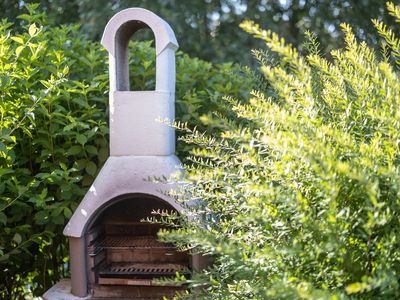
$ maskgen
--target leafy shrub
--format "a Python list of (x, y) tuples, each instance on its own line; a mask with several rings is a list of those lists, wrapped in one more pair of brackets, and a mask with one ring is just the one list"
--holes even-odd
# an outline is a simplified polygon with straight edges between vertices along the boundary
[[(0, 24), (0, 149), (0, 266), (3, 271), (0, 275), (0, 299), (21, 299), (30, 293), (40, 295), (61, 277), (68, 275), (68, 250), (62, 232), (64, 226), (108, 155), (108, 114), (107, 110), (108, 96), (107, 52), (97, 43), (91, 42), (79, 33), (77, 26), (47, 27), (45, 14), (36, 13), (37, 5), (28, 5), (29, 13), (21, 16), (24, 32), (13, 32), (12, 25), (4, 19)], [(230, 64), (213, 65), (180, 53), (177, 60), (177, 119), (205, 130), (208, 110), (218, 110), (217, 100), (226, 93), (244, 97), (250, 90), (251, 82), (244, 76), (238, 76), (239, 68)], [(151, 89), (154, 84), (154, 51), (148, 43), (132, 43), (132, 89)], [(183, 155), (188, 151), (180, 144), (177, 151)]]
[(66, 274), (65, 261), (67, 250), (65, 240), (61, 234), (63, 225), (71, 215), (85, 191), (84, 187), (91, 183), (99, 165), (104, 162), (108, 154), (106, 111), (106, 87), (107, 78), (104, 61), (105, 55), (97, 44), (89, 42), (79, 35), (76, 26), (53, 28), (45, 28), (45, 16), (34, 13), (35, 6), (29, 6), (30, 14), (21, 16), (26, 24), (26, 31), (19, 33), (13, 33), (9, 30), (12, 25), (3, 20), (0, 26), (0, 77), (2, 89), (0, 93), (1, 130), (0, 147), (0, 264), (3, 271), (0, 275), (0, 299), (17, 299), (26, 292), (26, 282), (30, 282), (30, 288), (39, 294), (55, 280)]
[[(224, 120), (225, 129), (218, 135), (208, 135), (184, 126), (177, 126), (187, 133), (180, 139), (194, 146), (187, 166), (188, 184), (184, 195), (177, 196), (187, 210), (180, 220), (184, 228), (170, 232), (163, 231), (160, 235), (164, 240), (176, 242), (181, 246), (210, 256), (214, 264), (188, 282), (202, 291), (204, 299), (400, 299), (400, 150), (399, 146), (400, 114), (399, 39), (381, 22), (374, 20), (373, 24), (383, 38), (381, 54), (356, 40), (350, 27), (344, 23), (345, 49), (332, 50), (333, 61), (328, 61), (321, 55), (317, 40), (312, 34), (307, 33), (309, 54), (303, 56), (272, 32), (263, 30), (251, 22), (243, 22), (242, 29), (265, 41), (268, 51), (254, 52), (260, 63), (265, 83), (262, 89), (253, 91), (248, 105), (227, 97), (237, 120)], [(388, 2), (389, 13), (400, 21), (400, 9)]]

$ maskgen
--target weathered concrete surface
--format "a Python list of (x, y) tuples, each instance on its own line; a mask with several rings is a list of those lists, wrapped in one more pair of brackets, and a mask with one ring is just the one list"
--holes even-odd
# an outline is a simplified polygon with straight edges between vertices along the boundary
[(158, 183), (148, 179), (149, 178), (158, 177), (162, 178), (164, 176), (168, 178), (181, 172), (181, 161), (174, 155), (169, 156), (126, 156), (118, 157), (110, 156), (82, 201), (74, 213), (64, 230), (64, 236), (79, 238), (83, 237), (87, 224), (91, 221), (93, 216), (103, 207), (110, 203), (119, 196), (133, 194), (137, 193), (151, 195), (155, 196), (165, 201), (178, 211), (182, 209), (174, 199), (165, 194), (165, 192), (178, 189), (179, 183)]
[[(167, 202), (178, 211), (182, 209), (174, 199), (164, 193), (179, 188), (179, 178), (174, 184), (164, 183), (155, 183), (148, 179), (154, 177), (164, 177), (169, 178), (175, 173), (181, 174), (181, 163), (175, 155), (175, 130), (159, 120), (173, 121), (175, 116), (175, 79), (176, 75), (175, 58), (175, 52), (178, 46), (173, 30), (165, 21), (150, 11), (140, 8), (129, 8), (118, 13), (110, 20), (105, 29), (102, 40), (102, 44), (109, 53), (110, 99), (110, 156), (64, 230), (64, 234), (70, 238), (71, 251), (70, 253), (72, 281), (62, 281), (46, 293), (45, 299), (49, 300), (58, 299), (90, 299), (76, 297), (71, 294), (71, 283), (74, 294), (84, 297), (88, 291), (86, 268), (85, 230), (92, 220), (104, 209), (110, 205), (119, 197), (132, 194), (145, 194), (155, 196)], [(155, 91), (131, 91), (129, 80), (129, 41), (134, 33), (143, 28), (150, 28), (154, 34), (156, 47), (156, 78)]]
[(163, 120), (173, 121), (175, 117), (174, 92), (162, 91), (116, 91), (110, 94), (110, 156), (165, 156), (175, 154), (175, 130)]
[[(110, 98), (110, 156), (119, 156), (133, 155), (140, 156), (163, 156), (175, 154), (175, 138), (174, 129), (156, 120), (160, 119), (174, 121), (175, 80), (176, 74), (175, 55), (178, 45), (173, 31), (167, 22), (148, 10), (140, 8), (129, 8), (114, 15), (107, 25), (103, 34), (102, 43), (109, 53)], [(155, 91), (131, 91), (129, 73), (129, 42), (133, 33), (143, 28), (150, 28), (154, 34), (156, 47), (156, 80)]]
[(75, 296), (71, 293), (71, 279), (67, 278), (68, 279), (63, 279), (55, 285), (48, 290), (43, 296), (44, 300), (79, 300), (92, 299), (89, 297), (85, 297), (83, 298)]

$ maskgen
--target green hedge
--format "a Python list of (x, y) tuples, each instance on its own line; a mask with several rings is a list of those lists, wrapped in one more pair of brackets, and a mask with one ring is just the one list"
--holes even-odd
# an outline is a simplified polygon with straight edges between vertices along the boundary
[[(78, 31), (78, 26), (50, 27), (46, 25), (46, 15), (37, 12), (37, 5), (31, 5), (27, 14), (20, 16), (24, 32), (13, 32), (13, 25), (4, 20), (0, 24), (0, 230), (0, 299), (22, 299), (29, 294), (40, 295), (61, 277), (68, 275), (68, 250), (62, 232), (64, 226), (108, 155), (108, 54), (99, 44), (90, 41)], [(241, 69), (230, 64), (215, 65), (177, 53), (177, 119), (188, 124), (204, 129), (211, 117), (210, 112), (220, 110), (219, 102), (222, 94), (245, 95), (250, 92), (251, 82)], [(132, 89), (150, 89), (154, 87), (154, 51), (149, 42), (131, 44), (131, 71)], [(184, 157), (189, 148), (181, 143), (177, 145), (179, 154)]]
[[(237, 120), (225, 122), (226, 129), (219, 135), (209, 135), (180, 125), (188, 134), (182, 139), (198, 148), (192, 150), (191, 162), (187, 164), (188, 182), (186, 193), (178, 198), (187, 209), (186, 214), (180, 221), (183, 225), (181, 230), (161, 233), (163, 239), (209, 255), (213, 265), (187, 282), (202, 292), (202, 299), (400, 299), (400, 108), (400, 40), (381, 22), (373, 19), (373, 24), (382, 37), (382, 43), (373, 48), (356, 40), (351, 28), (347, 24), (342, 25), (345, 47), (331, 52), (332, 62), (325, 59), (314, 35), (307, 32), (307, 55), (302, 55), (272, 32), (261, 29), (252, 22), (243, 22), (243, 29), (265, 42), (267, 50), (255, 52), (261, 66), (265, 84), (253, 92), (247, 104), (228, 98)], [(400, 22), (400, 8), (388, 3), (388, 12)]]

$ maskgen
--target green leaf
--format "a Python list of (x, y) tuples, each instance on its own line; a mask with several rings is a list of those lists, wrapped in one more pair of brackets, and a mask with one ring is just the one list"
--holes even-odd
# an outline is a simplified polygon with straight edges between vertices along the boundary
[(51, 221), (55, 224), (56, 224), (60, 225), (64, 223), (64, 218), (63, 214), (59, 214), (51, 217)]
[(22, 52), (25, 47), (26, 46), (21, 46), (17, 47), (15, 51), (17, 56), (18, 58), (21, 52)]
[(36, 213), (34, 218), (38, 225), (42, 225), (48, 223), (48, 215), (46, 211), (42, 210)]
[(70, 147), (67, 152), (68, 155), (76, 155), (82, 152), (82, 146), (77, 145), (73, 145), (75, 146)]
[(86, 145), (85, 148), (86, 151), (91, 154), (96, 155), (97, 155), (97, 148), (92, 145)]
[(0, 212), (0, 223), (3, 223), (1, 224), (6, 225), (7, 221), (7, 216), (4, 214), (6, 213)]
[(80, 159), (76, 161), (75, 164), (76, 168), (79, 170), (81, 170), (85, 168), (87, 164), (87, 159)]
[(97, 167), (95, 163), (91, 161), (90, 161), (86, 164), (86, 168), (85, 169), (88, 174), (94, 176), (97, 170)]
[(87, 141), (87, 137), (85, 135), (81, 134), (77, 134), (76, 138), (77, 142), (81, 144), (82, 145), (84, 145)]
[(24, 41), (21, 37), (13, 36), (12, 35), (11, 39), (20, 44), (24, 44)]
[(59, 164), (61, 168), (63, 171), (67, 171), (68, 168), (67, 167), (64, 163), (60, 162), (62, 163)]
[(29, 15), (27, 14), (22, 14), (17, 16), (18, 19), (21, 19), (29, 21), (33, 18)]
[(85, 175), (82, 180), (82, 186), (86, 187), (91, 185), (93, 182), (93, 178), (94, 180), (93, 176), (89, 175)]
[(13, 239), (13, 241), (17, 243), (18, 244), (20, 244), (22, 241), (22, 237), (19, 233), (15, 233)]
[(101, 148), (99, 151), (98, 155), (100, 162), (102, 162), (106, 161), (109, 155), (109, 153), (108, 148)]
[(72, 211), (67, 207), (65, 207), (64, 210), (64, 216), (68, 219), (70, 219), (72, 215)]
[(45, 80), (40, 80), (40, 83), (44, 86), (49, 89), (50, 87), (51, 89), (51, 83)]
[(7, 174), (12, 174), (14, 171), (10, 168), (0, 168), (0, 177)]
[(32, 37), (37, 33), (37, 29), (38, 29), (35, 23), (34, 23), (32, 24), (31, 24), (28, 31), (30, 36)]

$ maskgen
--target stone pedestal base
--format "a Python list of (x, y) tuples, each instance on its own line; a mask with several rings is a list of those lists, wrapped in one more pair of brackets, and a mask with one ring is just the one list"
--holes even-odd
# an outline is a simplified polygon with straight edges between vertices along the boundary
[(63, 279), (55, 285), (48, 290), (43, 296), (43, 300), (81, 300), (92, 299), (89, 297), (85, 297), (83, 298), (72, 295), (71, 290), (71, 279), (67, 278), (68, 279)]

